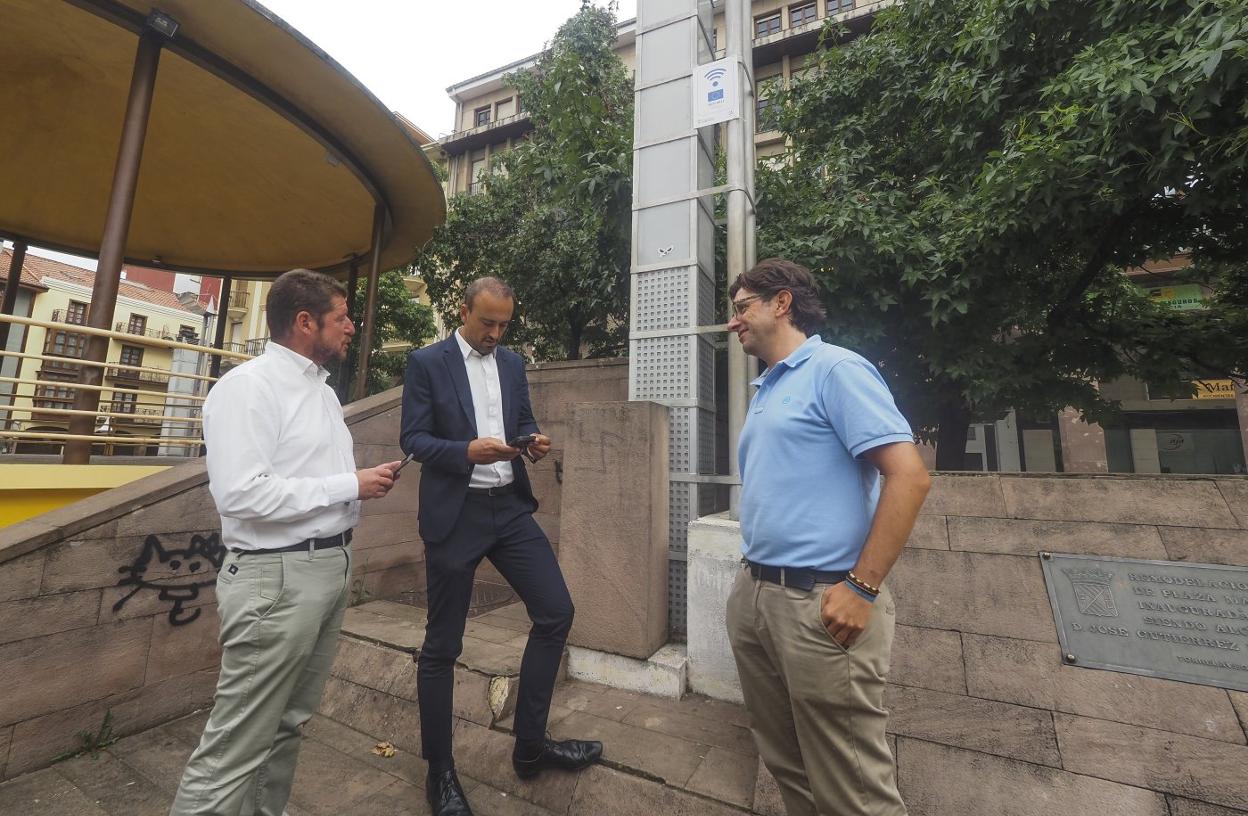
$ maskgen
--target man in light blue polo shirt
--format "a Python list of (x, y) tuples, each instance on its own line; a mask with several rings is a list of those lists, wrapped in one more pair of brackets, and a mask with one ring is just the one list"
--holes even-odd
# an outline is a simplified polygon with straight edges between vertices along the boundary
[(734, 315), (727, 328), (737, 333), (745, 350), (768, 364), (750, 406), (739, 444), (743, 565), (728, 601), (727, 625), (760, 756), (777, 780), (789, 816), (904, 816), (906, 809), (897, 790), (893, 760), (886, 741), (883, 699), (895, 620), (894, 604), (883, 581), (906, 543), (931, 481), (913, 442), (912, 432), (875, 367), (856, 353), (825, 343), (814, 333), (826, 317), (810, 271), (788, 261), (770, 258), (739, 277), (730, 290)]

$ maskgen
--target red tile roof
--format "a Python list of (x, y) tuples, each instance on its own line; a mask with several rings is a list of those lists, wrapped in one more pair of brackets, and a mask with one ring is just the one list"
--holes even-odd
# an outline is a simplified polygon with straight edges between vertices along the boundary
[[(40, 281), (41, 277), (32, 270), (32, 260), (43, 260), (27, 254), (21, 273), (20, 286), (39, 289), (46, 289)], [(7, 284), (13, 254), (10, 249), (0, 249), (0, 288)]]
[[(96, 272), (27, 253), (22, 272), (22, 283), (45, 288), (40, 281), (46, 278), (77, 284), (92, 289)], [(174, 293), (149, 288), (140, 284), (131, 283), (123, 280), (119, 286), (119, 295), (192, 314), (181, 303)], [(12, 252), (6, 248), (0, 255), (0, 274), (6, 275)]]

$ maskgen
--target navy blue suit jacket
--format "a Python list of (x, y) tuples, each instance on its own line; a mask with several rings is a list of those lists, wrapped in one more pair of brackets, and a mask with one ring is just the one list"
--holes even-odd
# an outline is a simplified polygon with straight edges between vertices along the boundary
[[(455, 336), (409, 353), (403, 391), (400, 444), (403, 451), (422, 463), (419, 488), (419, 532), (424, 542), (440, 542), (450, 533), (463, 507), (473, 466), (467, 459), (468, 443), (479, 436), (475, 422), (475, 411), (464, 359)], [(507, 441), (523, 434), (540, 433), (532, 413), (524, 358), (499, 345), (495, 350)], [(522, 456), (511, 461), (517, 490), (537, 508)]]

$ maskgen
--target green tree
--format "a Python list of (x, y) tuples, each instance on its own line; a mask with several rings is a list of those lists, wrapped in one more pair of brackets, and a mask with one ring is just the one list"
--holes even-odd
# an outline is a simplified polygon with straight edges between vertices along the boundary
[[(777, 117), (792, 145), (789, 165), (760, 173), (760, 254), (789, 256), (817, 270), (829, 312), (827, 336), (876, 360), (909, 418), (925, 437), (937, 441), (937, 466), (960, 469), (968, 423), (998, 417), (1011, 407), (1040, 415), (1073, 405), (1095, 420), (1111, 415), (1117, 406), (1101, 398), (1093, 382), (1131, 375), (1181, 391), (1194, 376), (1242, 375), (1248, 362), (1245, 271), (1248, 229), (1245, 165), (1248, 149), (1248, 0), (910, 0), (879, 15), (870, 34), (823, 51), (813, 72), (781, 95)], [(1175, 312), (1149, 300), (1121, 271), (1184, 253), (1218, 294), (1204, 312)], [(835, 44), (846, 32), (828, 28), (823, 36)]]
[[(384, 344), (397, 341), (419, 347), (435, 336), (436, 328), (433, 309), (413, 299), (404, 281), (404, 277), (415, 273), (411, 267), (384, 272), (380, 275), (377, 300), (377, 328), (372, 339), (367, 393), (371, 395), (385, 390), (401, 382), (406, 363), (406, 351), (385, 352), (381, 350)], [(330, 384), (345, 402), (349, 397), (345, 390), (350, 386), (344, 381), (344, 373), (357, 371), (360, 345), (358, 339), (351, 345), (346, 363), (332, 373)], [(362, 326), (365, 304), (365, 282), (362, 277), (356, 296), (352, 317), (359, 331)]]
[(572, 359), (621, 353), (626, 343), (630, 246), (633, 90), (631, 78), (613, 49), (616, 32), (615, 3), (604, 9), (586, 5), (563, 25), (534, 67), (509, 76), (533, 125), (527, 139), (498, 159), (479, 194), (457, 196), (450, 203), (447, 221), (424, 251), (419, 266), (436, 307), (450, 324), (456, 322), (462, 293), (469, 281), (490, 274), (508, 281), (517, 292), (517, 313), (509, 338), (513, 344), (531, 344), (538, 359)]

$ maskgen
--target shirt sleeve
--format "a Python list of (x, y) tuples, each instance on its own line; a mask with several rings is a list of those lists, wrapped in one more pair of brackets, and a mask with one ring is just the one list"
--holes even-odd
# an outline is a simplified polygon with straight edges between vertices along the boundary
[(261, 383), (241, 376), (220, 380), (213, 388), (204, 406), (203, 419), (209, 489), (220, 515), (243, 520), (294, 521), (316, 513), (336, 503), (355, 500), (358, 496), (358, 479), (352, 471), (321, 477), (289, 477), (276, 474), (272, 460), (279, 436), (278, 419), (270, 389)]
[(822, 385), (820, 396), (823, 408), (834, 429), (846, 447), (855, 458), (876, 447), (897, 442), (913, 442), (913, 430), (897, 408), (892, 395), (882, 377), (874, 366), (862, 358), (853, 357), (838, 362), (829, 372)]

